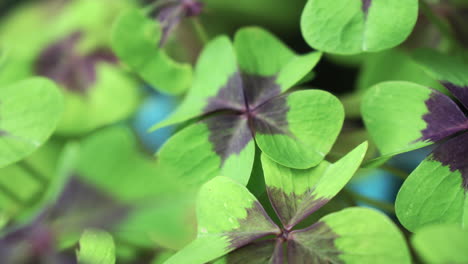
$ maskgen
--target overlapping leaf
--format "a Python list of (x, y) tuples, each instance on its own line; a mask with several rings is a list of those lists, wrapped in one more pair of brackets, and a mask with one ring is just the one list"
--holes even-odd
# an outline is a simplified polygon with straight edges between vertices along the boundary
[(395, 206), (397, 215), (402, 224), (408, 229), (413, 231), (420, 227), (432, 224), (443, 223), (457, 224), (461, 226), (468, 226), (468, 198), (465, 196), (468, 189), (468, 148), (466, 145), (468, 138), (468, 133), (464, 133), (449, 140), (443, 143), (435, 149), (431, 155), (426, 158), (404, 183), (398, 194)]
[(130, 10), (121, 16), (114, 26), (112, 44), (113, 49), (123, 62), (126, 64), (144, 80), (155, 88), (163, 92), (171, 94), (181, 94), (191, 85), (192, 79), (192, 70), (190, 64), (182, 64), (172, 60), (159, 45), (162, 32), (160, 25), (155, 21), (147, 17), (138, 10)]
[(463, 130), (466, 125), (467, 119), (464, 114), (456, 104), (447, 96), (437, 91), (416, 84), (405, 82), (385, 82), (376, 85), (370, 89), (364, 98), (362, 109), (363, 118), (371, 136), (381, 151), (383, 155), (392, 155), (422, 147), (454, 134)]
[(51, 82), (45, 79), (37, 78), (27, 80), (8, 86), (0, 88), (0, 167), (4, 167), (26, 157), (44, 144), (56, 128), (59, 121), (62, 116), (63, 108), (63, 98), (56, 86)]
[(367, 149), (367, 143), (364, 143), (337, 162), (333, 164), (324, 161), (318, 166), (314, 168), (306, 170), (296, 170), (281, 166), (264, 155), (262, 157), (262, 162), (268, 193), (272, 204), (283, 224), (289, 230), (302, 220), (317, 210), (331, 199), (341, 190), (354, 174), (358, 168), (364, 157)]
[(309, 0), (303, 12), (301, 22), (301, 28), (304, 36), (309, 45), (319, 50), (332, 53), (343, 54), (354, 54), (364, 52), (372, 52), (379, 51), (393, 47), (404, 41), (410, 34), (416, 22), (418, 15), (418, 4), (417, 0), (397, 0), (389, 2), (385, 2), (373, 0), (364, 0), (360, 1), (350, 0), (342, 0), (336, 1), (331, 5), (329, 1), (325, 0)]

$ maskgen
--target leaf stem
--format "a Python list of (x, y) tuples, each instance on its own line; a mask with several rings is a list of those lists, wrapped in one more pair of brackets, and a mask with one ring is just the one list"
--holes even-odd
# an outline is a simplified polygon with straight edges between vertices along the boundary
[(344, 190), (356, 201), (360, 201), (380, 209), (386, 212), (390, 213), (395, 214), (395, 208), (393, 204), (376, 200), (360, 194), (350, 190)]

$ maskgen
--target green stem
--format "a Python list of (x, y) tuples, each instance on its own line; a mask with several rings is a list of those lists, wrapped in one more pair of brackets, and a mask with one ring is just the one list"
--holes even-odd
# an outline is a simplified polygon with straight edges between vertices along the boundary
[(385, 164), (381, 166), (382, 169), (395, 175), (396, 176), (397, 176), (403, 180), (406, 180), (408, 178), (409, 174), (406, 172), (398, 168)]
[(198, 37), (202, 43), (204, 45), (206, 45), (208, 43), (209, 39), (208, 35), (206, 32), (206, 31), (199, 18), (196, 17), (191, 19), (192, 23), (193, 26), (196, 32)]
[(427, 4), (425, 0), (420, 0), (420, 9), (421, 11), (431, 23), (435, 25), (443, 36), (451, 42), (453, 46), (457, 48), (457, 49), (460, 48), (460, 45), (456, 39), (453, 35), (453, 33), (449, 25), (443, 21), (440, 17), (436, 15), (428, 3)]
[(380, 209), (389, 213), (395, 214), (395, 210), (394, 205), (389, 203), (376, 200), (373, 199), (362, 195), (352, 191), (346, 190), (347, 193), (356, 201), (360, 201)]

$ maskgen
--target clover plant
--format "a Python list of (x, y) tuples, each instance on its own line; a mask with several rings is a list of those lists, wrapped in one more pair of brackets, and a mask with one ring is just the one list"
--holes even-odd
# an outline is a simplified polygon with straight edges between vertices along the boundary
[(410, 230), (432, 223), (457, 223), (463, 226), (467, 224), (465, 217), (468, 211), (465, 193), (468, 189), (468, 175), (466, 159), (468, 155), (468, 149), (465, 145), (468, 134), (468, 120), (466, 113), (468, 102), (468, 77), (468, 65), (455, 58), (451, 58), (432, 51), (424, 50), (416, 53), (416, 60), (437, 80), (441, 82), (460, 103), (460, 106), (451, 98), (436, 90), (408, 82), (390, 82), (378, 84), (369, 91), (365, 98), (363, 105), (363, 116), (369, 131), (384, 154), (391, 155), (411, 150), (434, 143), (440, 143), (433, 151), (410, 176), (405, 182), (398, 195), (396, 205), (396, 212), (401, 222)]
[[(196, 69), (194, 83), (187, 97), (176, 112), (166, 120), (156, 125), (153, 129), (186, 121), (195, 118), (201, 119), (178, 133), (165, 144), (157, 155), (162, 168), (175, 177), (190, 184), (199, 184), (219, 174), (235, 179), (243, 184), (247, 184), (254, 160), (256, 144), (264, 153), (280, 164), (295, 168), (306, 169), (317, 165), (330, 149), (340, 130), (344, 116), (342, 105), (333, 95), (321, 90), (308, 90), (291, 92), (287, 91), (302, 79), (317, 63), (322, 54), (315, 52), (304, 55), (296, 55), (270, 33), (259, 28), (252, 27), (238, 30), (233, 45), (227, 37), (219, 37), (211, 41), (200, 56)], [(192, 172), (187, 176), (187, 170)], [(197, 152), (196, 158), (192, 153)], [(260, 44), (262, 49), (256, 47)]]
[[(242, 261), (249, 263), (282, 263), (287, 259), (288, 263), (323, 263), (362, 262), (372, 259), (376, 263), (409, 263), (410, 259), (403, 237), (395, 226), (384, 216), (370, 209), (350, 208), (325, 216), (313, 225), (304, 229), (297, 230), (293, 229), (299, 222), (320, 208), (338, 193), (349, 180), (359, 166), (367, 149), (368, 144), (364, 143), (340, 160), (333, 164), (323, 162), (315, 168), (304, 170), (298, 170), (285, 167), (276, 163), (266, 156), (262, 155), (263, 166), (268, 195), (274, 209), (281, 221), (281, 227), (274, 223), (254, 196), (243, 186), (227, 177), (216, 177), (201, 187), (197, 202), (198, 236), (193, 242), (169, 259), (166, 263), (205, 263), (227, 255), (214, 263), (236, 263)], [(287, 245), (287, 253), (285, 256), (282, 248)], [(374, 256), (375, 252), (379, 252), (379, 256)]]
[[(154, 264), (264, 264), (347, 263), (351, 264), (468, 263), (468, 35), (466, 19), (468, 4), (467, 0), (296, 0), (292, 1), (246, 0), (74, 0), (22, 1), (5, 0), (0, 5), (0, 263), (77, 264), (149, 263)], [(162, 121), (169, 108), (176, 109)]]

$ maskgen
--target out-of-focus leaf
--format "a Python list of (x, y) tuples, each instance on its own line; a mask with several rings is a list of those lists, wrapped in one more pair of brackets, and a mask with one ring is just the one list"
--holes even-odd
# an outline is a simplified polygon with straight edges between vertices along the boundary
[(109, 233), (99, 230), (95, 230), (89, 229), (84, 231), (80, 239), (79, 244), (79, 248), (77, 252), (78, 263), (83, 264), (115, 264), (115, 247), (114, 242), (112, 237)]

